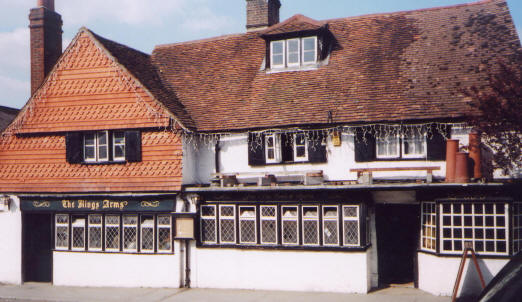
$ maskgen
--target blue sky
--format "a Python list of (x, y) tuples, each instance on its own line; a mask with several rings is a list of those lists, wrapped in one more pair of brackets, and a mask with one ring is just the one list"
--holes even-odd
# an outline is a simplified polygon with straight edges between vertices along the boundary
[[(246, 0), (56, 0), (56, 9), (62, 16), (64, 23), (64, 44), (68, 45), (80, 27), (85, 26), (102, 36), (138, 49), (150, 53), (155, 45), (192, 40), (226, 34), (244, 32), (246, 15)], [(29, 9), (36, 5), (37, 0), (0, 0), (0, 54), (0, 105), (18, 108), (22, 107), (29, 97), (30, 84), (29, 73), (29, 41), (28, 18)], [(280, 0), (282, 4), (281, 11), (281, 21), (299, 13), (318, 20), (367, 14), (408, 10), (473, 2), (472, 0), (295, 0)], [(520, 37), (522, 33), (522, 0), (507, 0)]]

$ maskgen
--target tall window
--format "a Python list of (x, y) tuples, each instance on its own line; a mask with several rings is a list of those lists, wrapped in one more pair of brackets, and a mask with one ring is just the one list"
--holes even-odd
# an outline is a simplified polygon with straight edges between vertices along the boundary
[(266, 162), (269, 163), (277, 163), (281, 162), (281, 136), (278, 134), (271, 134), (265, 136), (265, 150)]
[(302, 223), (303, 245), (319, 245), (319, 214), (317, 206), (302, 206), (302, 218), (303, 222)]
[(359, 223), (360, 225), (359, 216), (359, 206), (342, 206), (343, 221), (344, 245), (349, 246), (359, 246)]
[(88, 215), (88, 250), (93, 251), (102, 251), (102, 215), (95, 214), (97, 215)]
[(229, 205), (220, 205), (219, 207), (220, 211), (219, 215), (220, 225), (219, 224), (220, 230), (220, 243), (236, 243), (235, 228), (235, 206)]
[(158, 215), (157, 220), (157, 236), (158, 252), (162, 253), (167, 252), (172, 252), (172, 230), (171, 232), (172, 224), (172, 220), (171, 216), (167, 215)]
[(295, 38), (284, 40), (272, 41), (270, 44), (270, 52), (271, 68), (276, 69), (276, 68), (297, 67), (317, 63), (317, 50), (318, 48), (316, 35), (311, 37)]
[(138, 215), (123, 215), (123, 251), (128, 252), (137, 252), (137, 245), (138, 237), (137, 239), (138, 223)]
[(72, 227), (72, 250), (85, 250), (85, 233), (86, 221), (85, 216), (72, 216), (71, 229)]
[(261, 206), (260, 210), (261, 210), (260, 222), (261, 228), (261, 244), (277, 244), (277, 206)]
[(299, 162), (308, 160), (308, 155), (307, 140), (305, 134), (301, 133), (297, 133), (299, 134), (294, 134), (294, 161)]
[(298, 206), (282, 206), (282, 243), (288, 245), (297, 245), (299, 242), (298, 237), (299, 239), (298, 226)]
[(141, 219), (140, 223), (141, 229), (141, 251), (144, 252), (150, 253), (154, 252), (154, 216), (152, 215), (141, 215)]
[(69, 248), (69, 215), (63, 214), (56, 214), (55, 217), (55, 245), (56, 249), (61, 250), (68, 250)]
[(114, 161), (124, 161), (125, 159), (125, 133), (121, 131), (117, 131), (113, 132), (113, 157)]
[(334, 246), (339, 245), (339, 231), (338, 233), (339, 226), (338, 219), (339, 221), (338, 206), (325, 206), (322, 208), (323, 212), (323, 237), (324, 245), (332, 245)]
[(513, 204), (513, 252), (514, 254), (519, 252), (522, 251), (522, 203), (517, 202)]
[(255, 244), (257, 241), (256, 215), (256, 207), (252, 206), (239, 206), (239, 231), (240, 243), (249, 244)]
[(465, 243), (468, 242), (473, 245), (474, 249), (477, 253), (502, 255), (509, 254), (507, 243), (508, 221), (508, 204), (483, 202), (473, 203), (464, 203), (457, 202), (453, 203), (444, 203), (440, 204), (441, 210), (441, 227), (442, 231), (440, 235), (441, 245), (441, 252), (460, 254), (465, 247)]
[(436, 210), (436, 204), (433, 202), (423, 202), (421, 206), (422, 208), (422, 223), (421, 244), (422, 248), (428, 250), (432, 251), (436, 251), (436, 247), (437, 225), (436, 219), (437, 215)]
[(215, 243), (217, 242), (216, 211), (216, 205), (202, 205), (201, 208), (201, 241), (205, 243)]
[(105, 251), (120, 251), (120, 215), (105, 215)]
[(84, 134), (84, 158), (86, 162), (101, 162), (109, 160), (108, 145), (108, 131), (98, 131), (100, 132), (88, 133)]

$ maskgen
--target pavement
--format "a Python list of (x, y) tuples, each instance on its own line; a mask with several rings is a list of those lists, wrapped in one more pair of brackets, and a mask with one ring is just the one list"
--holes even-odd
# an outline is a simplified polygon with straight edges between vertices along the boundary
[(247, 302), (270, 301), (284, 302), (289, 301), (310, 302), (314, 301), (327, 302), (349, 302), (354, 301), (371, 302), (449, 302), (451, 298), (434, 296), (420, 290), (412, 288), (388, 288), (375, 291), (366, 295), (354, 294), (323, 293), (247, 290), (205, 289), (164, 289), (142, 288), (96, 288), (74, 287), (63, 287), (42, 283), (27, 283), (21, 286), (13, 285), (0, 285), (0, 301), (4, 302), (13, 301), (62, 302), (77, 302), (86, 301), (90, 302), (101, 301), (148, 302), (146, 301), (163, 302), (203, 302), (207, 301), (220, 302), (243, 301)]

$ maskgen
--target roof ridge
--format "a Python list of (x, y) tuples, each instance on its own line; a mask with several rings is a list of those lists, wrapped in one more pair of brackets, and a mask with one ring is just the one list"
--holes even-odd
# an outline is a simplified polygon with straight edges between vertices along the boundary
[(441, 6), (416, 9), (391, 12), (377, 13), (372, 13), (354, 16), (335, 18), (320, 20), (323, 22), (331, 22), (343, 20), (346, 20), (362, 18), (366, 18), (378, 16), (384, 16), (393, 15), (414, 13), (421, 12), (434, 11), (447, 9), (451, 9), (463, 7), (474, 6), (482, 5), (487, 3), (502, 2), (506, 3), (506, 0), (481, 0), (477, 1), (458, 4)]
[(103, 43), (105, 41), (112, 43), (113, 43), (118, 46), (127, 48), (128, 49), (132, 50), (144, 55), (149, 56), (151, 55), (135, 48), (129, 46), (115, 41), (104, 37), (94, 32), (88, 28), (86, 27), (81, 27), (79, 31), (82, 32), (88, 32), (94, 36), (97, 40), (102, 40), (104, 41), (99, 41)]

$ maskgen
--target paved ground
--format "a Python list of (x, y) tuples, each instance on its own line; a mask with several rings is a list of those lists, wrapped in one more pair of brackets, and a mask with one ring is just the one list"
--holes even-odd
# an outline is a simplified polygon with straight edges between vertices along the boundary
[(148, 301), (161, 302), (202, 302), (206, 301), (219, 302), (241, 301), (250, 302), (272, 301), (283, 302), (289, 301), (310, 302), (314, 301), (327, 302), (349, 302), (353, 301), (370, 302), (445, 302), (452, 300), (448, 297), (437, 297), (412, 288), (389, 288), (376, 291), (366, 295), (323, 293), (287, 292), (277, 291), (229, 290), (207, 289), (161, 289), (139, 288), (89, 288), (52, 286), (48, 284), (27, 283), (21, 286), (0, 285), (0, 301), (28, 301), (51, 302), (88, 301), (88, 302), (105, 301), (144, 302)]

